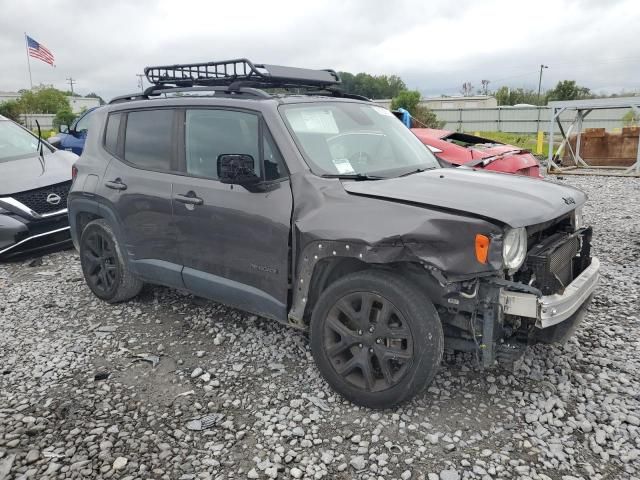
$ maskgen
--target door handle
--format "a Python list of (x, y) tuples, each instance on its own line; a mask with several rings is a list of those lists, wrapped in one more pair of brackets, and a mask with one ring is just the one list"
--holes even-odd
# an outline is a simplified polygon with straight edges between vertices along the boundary
[(120, 178), (116, 178), (115, 180), (105, 182), (105, 186), (108, 188), (116, 190), (125, 190), (127, 189), (127, 185), (122, 182)]
[(202, 205), (203, 203), (203, 199), (196, 196), (194, 192), (189, 192), (187, 195), (177, 194), (174, 197), (176, 201), (189, 205)]

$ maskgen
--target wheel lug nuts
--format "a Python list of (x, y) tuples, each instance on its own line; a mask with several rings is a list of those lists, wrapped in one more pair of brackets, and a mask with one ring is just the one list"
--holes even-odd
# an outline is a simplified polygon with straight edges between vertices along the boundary
[(369, 348), (369, 353), (373, 353), (374, 349), (373, 351), (373, 348)]
[(362, 349), (363, 348), (363, 344), (360, 343), (358, 346), (360, 346), (358, 347)]
[(381, 343), (381, 339), (379, 337), (377, 340), (376, 338), (376, 343), (379, 344)]
[(374, 332), (375, 328), (373, 325), (369, 327), (369, 331), (370, 333)]
[(362, 330), (358, 330), (358, 335), (362, 335), (363, 333), (363, 331)]

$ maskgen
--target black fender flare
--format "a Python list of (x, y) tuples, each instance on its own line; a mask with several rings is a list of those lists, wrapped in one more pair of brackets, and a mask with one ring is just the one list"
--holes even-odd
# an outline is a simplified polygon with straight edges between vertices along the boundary
[(318, 263), (329, 258), (342, 259), (355, 259), (365, 264), (382, 266), (394, 263), (419, 264), (434, 276), (442, 278), (439, 270), (415, 256), (408, 256), (402, 244), (369, 245), (364, 243), (339, 240), (314, 240), (305, 246), (298, 258), (298, 263), (292, 288), (292, 301), (290, 310), (288, 315), (290, 324), (299, 328), (306, 328), (304, 319), (307, 312), (307, 304), (309, 300), (309, 291)]
[[(88, 213), (103, 219), (109, 223), (120, 245), (123, 245), (126, 252), (126, 246), (125, 237), (121, 229), (118, 215), (113, 208), (96, 198), (72, 197), (68, 201), (69, 215), (69, 221), (71, 228), (71, 233), (74, 244), (78, 250), (79, 242), (77, 220), (78, 216), (83, 213)], [(128, 251), (124, 259), (128, 267), (133, 269), (134, 262), (130, 262)]]
[(367, 250), (367, 246), (362, 244), (352, 242), (340, 241), (319, 241), (321, 240), (308, 243), (300, 254), (297, 267), (297, 275), (294, 275), (295, 283), (293, 286), (292, 305), (288, 315), (290, 323), (300, 327), (304, 327), (304, 317), (307, 305), (309, 290), (315, 268), (320, 261), (329, 258), (354, 258), (363, 261)]

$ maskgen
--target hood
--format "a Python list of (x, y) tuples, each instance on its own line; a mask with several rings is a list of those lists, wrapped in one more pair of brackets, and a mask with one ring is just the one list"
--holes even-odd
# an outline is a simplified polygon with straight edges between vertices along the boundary
[(538, 179), (515, 175), (450, 168), (433, 170), (404, 177), (371, 181), (344, 181), (343, 186), (347, 193), (397, 201), (408, 202), (482, 217), (514, 227), (530, 226), (552, 220), (569, 212), (586, 202), (586, 195), (578, 189)]
[(57, 150), (44, 156), (44, 166), (38, 155), (4, 162), (0, 162), (0, 196), (6, 196), (15, 193), (39, 188), (71, 180), (71, 168), (78, 156), (70, 152)]

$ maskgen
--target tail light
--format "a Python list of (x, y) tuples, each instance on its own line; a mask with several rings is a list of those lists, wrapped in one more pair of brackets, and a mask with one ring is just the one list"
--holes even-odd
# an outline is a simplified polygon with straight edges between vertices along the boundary
[(74, 165), (73, 165), (71, 170), (71, 174), (72, 180), (75, 180), (77, 176), (78, 170), (76, 166)]

